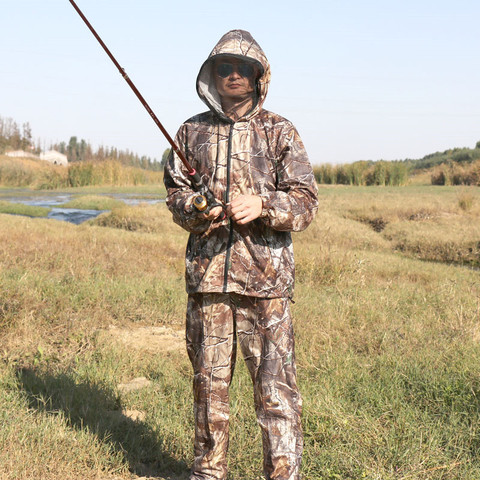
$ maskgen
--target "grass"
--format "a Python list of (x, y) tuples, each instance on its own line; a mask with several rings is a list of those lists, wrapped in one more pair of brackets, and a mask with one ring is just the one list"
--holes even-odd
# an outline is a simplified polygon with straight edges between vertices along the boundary
[(23, 215), (33, 217), (47, 217), (51, 209), (49, 208), (35, 206), (25, 205), (18, 203), (8, 202), (0, 200), (0, 213), (6, 214)]
[[(459, 264), (480, 267), (480, 224), (478, 220), (480, 216), (480, 190), (476, 187), (443, 188), (440, 196), (437, 187), (414, 187), (406, 189), (386, 189), (381, 196), (369, 188), (358, 190), (354, 204), (347, 194), (334, 197), (327, 193), (324, 200), (324, 208), (335, 211), (342, 217), (364, 223), (376, 232), (380, 233), (380, 237), (388, 242), (388, 248), (400, 251), (406, 255), (424, 260)], [(337, 198), (336, 204), (332, 205), (332, 198)]]
[(115, 160), (107, 160), (100, 162), (79, 162), (71, 163), (67, 166), (57, 166), (41, 160), (26, 158), (14, 158), (4, 155), (0, 155), (0, 185), (10, 187), (26, 187), (38, 190), (55, 190), (68, 188), (87, 189), (102, 187), (110, 189), (131, 189), (135, 187), (149, 186), (150, 191), (157, 185), (162, 185), (163, 172), (149, 171), (135, 167), (126, 166)]
[[(299, 380), (304, 402), (305, 451), (303, 465), (304, 480), (469, 480), (480, 478), (480, 349), (480, 280), (477, 253), (468, 250), (478, 235), (480, 192), (468, 189), (469, 208), (461, 207), (466, 191), (459, 188), (414, 186), (405, 188), (328, 187), (320, 189), (320, 211), (307, 231), (294, 235), (297, 264), (297, 281), (294, 312)], [(128, 479), (140, 476), (186, 480), (192, 457), (193, 414), (191, 400), (191, 369), (184, 350), (163, 353), (128, 349), (104, 333), (112, 326), (127, 328), (164, 325), (182, 330), (185, 306), (183, 263), (187, 234), (172, 222), (164, 204), (117, 207), (87, 224), (78, 225), (0, 214), (0, 355), (0, 479)], [(229, 462), (231, 479), (254, 480), (261, 478), (261, 437), (255, 421), (250, 380), (240, 358), (232, 386), (232, 434)], [(151, 381), (147, 388), (126, 393), (118, 385), (142, 375)], [(142, 421), (131, 419), (130, 411), (142, 412)]]
[(123, 201), (110, 197), (106, 196), (92, 195), (84, 195), (73, 199), (65, 204), (61, 205), (62, 208), (67, 208), (89, 210), (111, 210), (115, 208), (121, 207), (125, 203)]
[(70, 187), (67, 192), (92, 195), (105, 194), (130, 194), (138, 196), (140, 198), (151, 198), (155, 199), (159, 198), (165, 198), (166, 192), (163, 181), (156, 185), (141, 185), (133, 186), (129, 185), (121, 186), (114, 186), (110, 185), (96, 186)]
[(91, 224), (106, 227), (121, 229), (129, 231), (140, 231), (150, 233), (158, 232), (166, 228), (170, 219), (166, 219), (164, 215), (160, 215), (158, 211), (162, 211), (166, 208), (155, 205), (144, 205), (140, 208), (136, 206), (124, 205), (123, 201), (121, 206), (112, 209), (112, 211), (101, 215), (95, 219), (91, 221)]

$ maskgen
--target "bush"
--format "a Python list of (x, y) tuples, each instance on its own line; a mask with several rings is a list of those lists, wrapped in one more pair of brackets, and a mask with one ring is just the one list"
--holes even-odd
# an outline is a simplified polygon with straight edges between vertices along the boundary
[(467, 165), (461, 165), (457, 163), (452, 163), (447, 165), (443, 165), (434, 171), (431, 176), (431, 181), (432, 185), (457, 185), (480, 186), (480, 159)]

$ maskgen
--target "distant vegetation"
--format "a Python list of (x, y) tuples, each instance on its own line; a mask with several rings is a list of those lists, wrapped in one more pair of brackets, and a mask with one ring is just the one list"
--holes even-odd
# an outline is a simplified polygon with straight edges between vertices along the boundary
[[(77, 136), (71, 136), (68, 142), (62, 142), (50, 145), (50, 149), (56, 150), (63, 154), (67, 155), (68, 163), (83, 162), (95, 162), (109, 160), (113, 160), (118, 162), (123, 165), (140, 168), (147, 170), (158, 171), (163, 170), (163, 162), (169, 150), (167, 149), (162, 156), (162, 162), (159, 162), (146, 156), (141, 156), (128, 150), (120, 150), (114, 147), (110, 147), (100, 146), (95, 150), (90, 143), (83, 139), (78, 139)], [(19, 126), (13, 119), (0, 117), (0, 155), (9, 150), (22, 150), (37, 154), (41, 151), (40, 141), (34, 142), (32, 134), (32, 130), (28, 122)]]
[[(164, 150), (160, 162), (144, 156), (110, 147), (101, 146), (94, 150), (90, 143), (73, 135), (68, 142), (60, 142), (49, 147), (66, 155), (70, 164), (67, 175), (61, 170), (41, 168), (25, 161), (9, 163), (3, 160), (0, 166), (0, 184), (12, 186), (34, 186), (42, 188), (58, 188), (71, 186), (106, 185), (136, 185), (157, 183), (161, 182), (161, 177), (148, 175), (144, 171), (161, 172), (171, 149)], [(363, 160), (341, 165), (324, 164), (313, 167), (317, 183), (330, 185), (375, 186), (403, 186), (409, 183), (412, 177), (421, 174), (434, 185), (480, 185), (480, 140), (474, 148), (456, 148), (430, 154), (420, 159), (408, 159), (391, 161), (381, 160)], [(20, 126), (13, 120), (0, 117), (0, 154), (10, 150), (23, 150), (35, 153), (40, 153), (39, 141), (35, 146), (29, 122)]]
[[(76, 136), (72, 136), (69, 141), (51, 145), (50, 148), (67, 155), (69, 163), (68, 167), (52, 165), (47, 162), (30, 158), (13, 158), (1, 155), (10, 150), (22, 150), (29, 153), (39, 154), (41, 149), (39, 141), (35, 144), (29, 122), (19, 126), (13, 119), (0, 117), (0, 185), (16, 187), (28, 187), (40, 189), (49, 189), (92, 186), (121, 186), (162, 184), (162, 176), (163, 164), (144, 156), (140, 156), (132, 152), (101, 146), (95, 151), (89, 143), (83, 139), (78, 140)], [(163, 161), (170, 150), (166, 150), (162, 157)]]
[(23, 124), (20, 128), (16, 122), (9, 118), (7, 119), (0, 117), (0, 154), (10, 149), (13, 150), (26, 150), (28, 149), (34, 153), (40, 153), (40, 144), (34, 145), (31, 128), (28, 122)]
[(431, 173), (431, 183), (434, 185), (471, 185), (480, 186), (480, 141), (478, 141), (474, 149), (464, 148), (456, 148), (427, 155), (421, 159), (411, 161), (412, 169), (413, 173), (423, 170), (429, 170)]
[(329, 184), (367, 186), (375, 185), (386, 186), (399, 186), (407, 184), (412, 176), (429, 171), (432, 185), (480, 185), (480, 140), (473, 149), (465, 148), (457, 148), (431, 154), (417, 160), (411, 159), (392, 161), (359, 161), (349, 164), (336, 165), (326, 164), (313, 168), (317, 181), (321, 184)]
[(163, 164), (146, 156), (140, 156), (128, 150), (124, 151), (113, 147), (110, 148), (101, 146), (96, 150), (92, 148), (91, 144), (83, 139), (78, 140), (76, 136), (72, 136), (68, 143), (63, 142), (52, 145), (52, 149), (56, 150), (66, 155), (69, 163), (84, 162), (95, 162), (109, 160), (113, 160), (117, 161), (123, 165), (141, 168), (146, 170), (159, 171), (163, 169)]
[(68, 185), (74, 187), (97, 185), (134, 185), (157, 184), (162, 182), (162, 173), (157, 171), (149, 171), (145, 169), (137, 167), (126, 166), (117, 160), (106, 160), (102, 162), (80, 162), (69, 165), (68, 170)]
[(407, 183), (409, 170), (408, 166), (405, 162), (397, 161), (393, 162), (383, 161), (359, 161), (351, 164), (337, 165), (325, 164), (314, 168), (315, 177), (318, 183), (331, 185), (335, 184), (342, 185), (369, 186), (401, 186)]
[(434, 168), (431, 175), (431, 183), (434, 185), (465, 185), (480, 186), (480, 160), (477, 160), (470, 163), (459, 163), (449, 162)]
[(0, 185), (12, 187), (28, 187), (38, 189), (54, 189), (74, 187), (99, 186), (125, 186), (148, 185), (157, 185), (162, 183), (163, 173), (125, 165), (121, 164), (118, 160), (106, 160), (102, 162), (86, 161), (73, 163), (66, 167), (54, 165), (39, 160), (24, 158), (13, 158), (5, 156), (0, 156)]
[(474, 149), (464, 148), (456, 148), (447, 150), (443, 152), (438, 152), (427, 155), (421, 159), (417, 160), (406, 160), (411, 163), (414, 169), (427, 169), (444, 164), (452, 163), (465, 164), (474, 162), (480, 159), (480, 141), (478, 141)]

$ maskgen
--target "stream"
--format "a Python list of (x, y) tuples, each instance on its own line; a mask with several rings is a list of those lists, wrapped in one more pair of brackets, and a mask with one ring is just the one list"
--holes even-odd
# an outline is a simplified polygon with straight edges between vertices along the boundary
[[(33, 192), (30, 190), (16, 190), (0, 190), (0, 200), (14, 203), (18, 203), (26, 205), (51, 208), (51, 210), (46, 218), (69, 222), (77, 225), (87, 220), (95, 218), (108, 210), (91, 210), (67, 208), (60, 207), (74, 198), (86, 194), (58, 192)], [(137, 205), (141, 203), (155, 204), (165, 200), (157, 198), (151, 198), (155, 196), (151, 194), (127, 193), (95, 193), (95, 195), (103, 195), (120, 200), (129, 205)]]

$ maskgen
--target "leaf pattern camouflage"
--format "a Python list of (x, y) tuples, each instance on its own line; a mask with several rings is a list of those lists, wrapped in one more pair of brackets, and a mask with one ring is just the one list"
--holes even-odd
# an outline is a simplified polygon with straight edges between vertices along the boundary
[[(293, 124), (284, 118), (263, 108), (270, 81), (270, 67), (263, 51), (247, 31), (233, 30), (222, 37), (201, 67), (197, 80), (197, 93), (210, 109), (187, 120), (180, 128), (175, 139), (176, 143), (219, 201), (225, 205), (241, 194), (252, 194), (262, 197), (262, 212), (259, 218), (242, 226), (229, 219), (212, 221), (204, 220), (192, 206), (195, 195), (186, 170), (176, 154), (172, 153), (165, 167), (165, 185), (167, 189), (167, 203), (175, 222), (190, 232), (186, 254), (186, 286), (189, 297), (187, 312), (187, 350), (194, 369), (195, 441), (195, 459), (190, 480), (226, 480), (229, 411), (228, 390), (233, 373), (238, 342), (252, 377), (257, 418), (262, 430), (264, 453), (264, 472), (267, 480), (298, 480), (303, 441), (300, 419), (301, 399), (296, 382), (294, 339), (289, 305), (294, 289), (294, 262), (291, 232), (304, 230), (313, 219), (318, 207), (316, 182), (303, 143)], [(257, 81), (253, 108), (235, 122), (224, 114), (213, 76), (212, 63), (216, 57), (232, 55), (254, 63), (261, 74)]]
[[(186, 283), (188, 293), (207, 292), (229, 292), (261, 297), (292, 297), (294, 286), (294, 264), (291, 231), (301, 231), (311, 223), (317, 209), (317, 188), (312, 169), (299, 134), (291, 122), (262, 108), (267, 92), (270, 79), (270, 68), (262, 50), (247, 32), (236, 30), (226, 34), (215, 47), (207, 61), (203, 64), (197, 79), (197, 91), (210, 108), (208, 112), (192, 117), (182, 125), (176, 136), (176, 143), (191, 164), (202, 176), (217, 199), (226, 204), (240, 194), (253, 194), (262, 196), (263, 206), (262, 217), (242, 226), (228, 220), (213, 222), (202, 220), (192, 205), (194, 194), (185, 168), (176, 155), (172, 155), (166, 166), (164, 179), (168, 194), (167, 204), (173, 214), (174, 221), (192, 233), (188, 242), (186, 260)], [(219, 100), (212, 89), (211, 68), (212, 57), (227, 54), (244, 55), (261, 65), (263, 74), (257, 83), (257, 100), (254, 109), (235, 123), (223, 114)]]
[(266, 299), (230, 294), (194, 294), (189, 296), (187, 315), (187, 350), (194, 369), (195, 429), (195, 460), (191, 480), (225, 479), (227, 472), (226, 459), (229, 436), (229, 388), (235, 364), (237, 340), (249, 370), (254, 386), (254, 396), (257, 418), (262, 430), (264, 457), (264, 472), (267, 480), (298, 480), (303, 441), (300, 419), (302, 401), (297, 386), (292, 323), (288, 298)]

